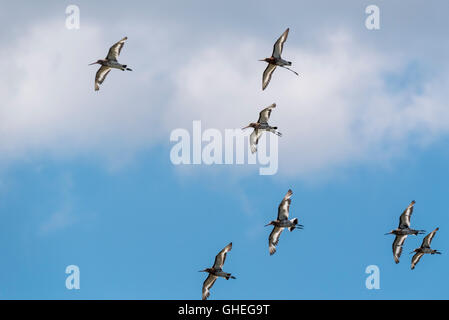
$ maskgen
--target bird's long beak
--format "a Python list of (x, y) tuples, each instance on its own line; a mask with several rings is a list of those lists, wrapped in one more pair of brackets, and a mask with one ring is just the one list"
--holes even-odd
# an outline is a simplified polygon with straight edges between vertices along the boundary
[(270, 223), (264, 226), (264, 227), (272, 225)]
[(389, 233), (385, 233), (384, 235), (388, 235), (392, 233), (390, 231)]
[(247, 128), (250, 128), (250, 126), (246, 126), (241, 129), (243, 130)]
[(200, 272), (205, 272), (205, 270), (199, 270), (201, 271), (197, 271)]
[(97, 61), (95, 62), (89, 64), (89, 65), (93, 65), (99, 63)]

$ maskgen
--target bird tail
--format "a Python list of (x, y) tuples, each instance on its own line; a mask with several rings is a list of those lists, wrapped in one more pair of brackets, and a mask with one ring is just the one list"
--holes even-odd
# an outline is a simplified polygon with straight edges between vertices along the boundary
[(291, 232), (299, 226), (297, 226), (298, 224), (298, 218), (293, 218), (295, 219), (290, 220), (292, 224), (293, 223), (295, 225), (288, 228), (290, 232)]
[(435, 251), (431, 254), (443, 254), (439, 251), (437, 250), (433, 250)]
[(271, 127), (270, 129), (270, 133), (271, 132), (277, 135), (278, 136), (283, 136), (281, 135), (283, 134), (278, 131), (276, 131), (277, 127)]

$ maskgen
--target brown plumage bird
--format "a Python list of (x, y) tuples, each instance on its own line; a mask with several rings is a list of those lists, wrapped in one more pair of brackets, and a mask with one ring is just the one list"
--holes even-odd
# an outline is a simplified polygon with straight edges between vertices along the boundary
[(291, 197), (293, 193), (290, 188), (279, 205), (278, 210), (278, 214), (277, 219), (269, 222), (266, 226), (274, 225), (274, 227), (272, 231), (269, 236), (268, 242), (269, 246), (269, 252), (272, 256), (276, 251), (276, 247), (278, 244), (280, 236), (284, 228), (288, 228), (290, 232), (296, 229), (302, 229), (304, 225), (298, 224), (298, 218), (296, 218), (289, 220), (289, 210), (291, 202)]
[(265, 70), (263, 74), (262, 83), (262, 90), (265, 90), (269, 83), (271, 79), (272, 75), (274, 71), (278, 66), (289, 70), (297, 75), (299, 74), (286, 66), (292, 66), (292, 62), (282, 59), (281, 56), (283, 49), (284, 44), (287, 39), (289, 31), (289, 27), (285, 31), (275, 43), (273, 47), (273, 51), (271, 57), (259, 60), (259, 61), (263, 61), (269, 63)]
[(393, 230), (386, 234), (386, 235), (390, 234), (394, 234), (396, 236), (392, 246), (393, 253), (395, 264), (399, 263), (399, 259), (402, 253), (402, 248), (405, 241), (408, 235), (415, 235), (422, 234), (426, 231), (422, 230), (416, 230), (410, 228), (410, 222), (411, 216), (413, 212), (415, 201), (413, 200), (403, 212), (400, 217), (400, 219), (398, 228)]
[(99, 87), (103, 82), (108, 74), (113, 68), (123, 70), (121, 71), (129, 70), (127, 71), (133, 71), (125, 65), (120, 64), (117, 60), (122, 48), (123, 48), (124, 44), (128, 37), (125, 37), (119, 41), (112, 46), (109, 50), (108, 54), (105, 59), (99, 60), (88, 65), (100, 64), (101, 66), (97, 72), (95, 78), (95, 91), (98, 91), (100, 87)]
[(263, 131), (274, 133), (278, 136), (283, 136), (278, 130), (277, 132), (277, 127), (273, 127), (268, 124), (268, 121), (270, 117), (272, 111), (276, 106), (275, 102), (269, 106), (265, 108), (259, 113), (259, 117), (257, 123), (251, 123), (247, 126), (241, 129), (243, 130), (248, 128), (252, 128), (254, 129), (250, 136), (249, 140), (250, 144), (251, 152), (254, 153), (257, 151), (257, 145), (260, 137)]
[(231, 242), (217, 254), (212, 268), (207, 268), (198, 272), (206, 272), (209, 274), (203, 284), (202, 291), (202, 300), (206, 300), (210, 295), (210, 290), (213, 285), (218, 277), (225, 278), (227, 280), (232, 279), (236, 279), (231, 273), (227, 273), (222, 270), (226, 257), (227, 253), (232, 250), (232, 242)]
[(411, 267), (412, 271), (414, 269), (416, 265), (424, 254), (432, 254), (430, 255), (437, 254), (441, 254), (441, 252), (437, 250), (431, 249), (430, 245), (436, 233), (439, 229), (440, 228), (436, 228), (424, 238), (422, 243), (420, 247), (411, 252), (411, 253), (415, 252), (415, 254), (412, 258), (411, 263)]

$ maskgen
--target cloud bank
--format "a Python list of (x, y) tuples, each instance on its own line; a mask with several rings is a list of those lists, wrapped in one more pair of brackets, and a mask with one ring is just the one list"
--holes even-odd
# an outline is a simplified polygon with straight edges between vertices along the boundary
[[(110, 159), (125, 158), (155, 145), (169, 146), (170, 131), (177, 128), (191, 128), (193, 120), (201, 120), (205, 128), (239, 128), (257, 119), (259, 110), (275, 101), (278, 105), (270, 120), (284, 135), (280, 140), (279, 173), (301, 176), (344, 166), (390, 160), (407, 152), (412, 148), (422, 148), (448, 133), (449, 122), (447, 65), (439, 66), (438, 71), (419, 78), (407, 77), (411, 69), (418, 68), (414, 57), (398, 47), (397, 52), (383, 52), (365, 44), (346, 30), (327, 32), (312, 42), (298, 43), (292, 31), (284, 49), (284, 57), (294, 63), (293, 68), (300, 73), (299, 77), (283, 69), (276, 70), (268, 89), (261, 91), (261, 78), (265, 65), (257, 60), (270, 55), (273, 38), (244, 37), (231, 32), (218, 40), (179, 46), (186, 34), (162, 26), (142, 22), (135, 37), (130, 36), (119, 59), (133, 68), (134, 72), (124, 73), (112, 70), (99, 92), (93, 91), (93, 79), (97, 69), (86, 65), (105, 55), (109, 46), (124, 35), (120, 34), (113, 38), (95, 25), (83, 25), (80, 31), (68, 31), (61, 22), (47, 21), (29, 28), (20, 38), (7, 42), (0, 54), (0, 93), (3, 99), (0, 109), (0, 153), (4, 162), (13, 162), (36, 154), (54, 157), (96, 156)], [(157, 28), (156, 41), (145, 41), (139, 36)], [(161, 51), (166, 52), (164, 59), (159, 60)], [(394, 82), (402, 77), (404, 81)]]

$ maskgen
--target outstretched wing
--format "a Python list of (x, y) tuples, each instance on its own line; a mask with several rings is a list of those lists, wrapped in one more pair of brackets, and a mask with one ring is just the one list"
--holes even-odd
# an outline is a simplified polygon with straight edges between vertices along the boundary
[(432, 240), (436, 233), (439, 229), (440, 228), (437, 228), (434, 230), (426, 236), (423, 240), (421, 247), (427, 248), (431, 248), (430, 247)]
[(209, 275), (206, 279), (203, 284), (202, 291), (202, 300), (206, 300), (210, 295), (210, 289), (214, 284), (217, 278), (218, 277), (211, 274), (209, 274)]
[(289, 31), (289, 29), (288, 27), (285, 31), (279, 38), (276, 42), (273, 47), (273, 51), (272, 56), (276, 58), (280, 58), (283, 50), (283, 46), (285, 42), (287, 39)]
[(289, 189), (285, 196), (279, 205), (278, 210), (278, 220), (281, 220), (288, 219), (289, 215), (289, 209), (291, 201), (291, 199), (290, 199), (293, 193), (291, 189)]
[(231, 242), (217, 254), (213, 267), (215, 269), (222, 269), (224, 263), (226, 259), (227, 252), (231, 251), (232, 247), (232, 242)]
[(396, 235), (395, 239), (392, 246), (394, 258), (396, 264), (399, 263), (399, 259), (402, 253), (402, 247), (404, 242), (407, 237), (407, 235)]
[(262, 89), (265, 90), (265, 89), (268, 85), (271, 79), (272, 74), (276, 68), (276, 65), (269, 63), (264, 72), (263, 75)]
[(276, 107), (276, 104), (274, 103), (264, 109), (259, 113), (259, 116), (258, 123), (268, 123), (268, 121), (270, 117), (272, 110), (273, 109)]
[(95, 91), (98, 91), (99, 89), (99, 85), (102, 84), (106, 77), (109, 72), (110, 72), (111, 68), (106, 66), (101, 66), (97, 72), (96, 74), (95, 81)]
[(254, 153), (257, 151), (257, 147), (258, 141), (263, 131), (264, 130), (254, 129), (250, 136), (250, 144), (251, 152)]
[(270, 255), (273, 255), (276, 251), (276, 247), (278, 244), (280, 236), (284, 228), (278, 227), (274, 227), (272, 231), (269, 236), (268, 242)]
[(401, 215), (400, 218), (399, 228), (401, 229), (405, 229), (410, 228), (410, 219), (413, 212), (415, 201), (412, 201), (409, 205), (404, 211)]
[(412, 270), (414, 269), (416, 265), (424, 254), (425, 253), (421, 253), (419, 252), (415, 254), (412, 258), (411, 264), (411, 268)]
[(124, 45), (124, 44), (127, 39), (127, 37), (125, 37), (116, 43), (110, 48), (107, 57), (105, 58), (109, 60), (113, 60), (117, 61), (118, 57), (120, 54), (121, 50)]

